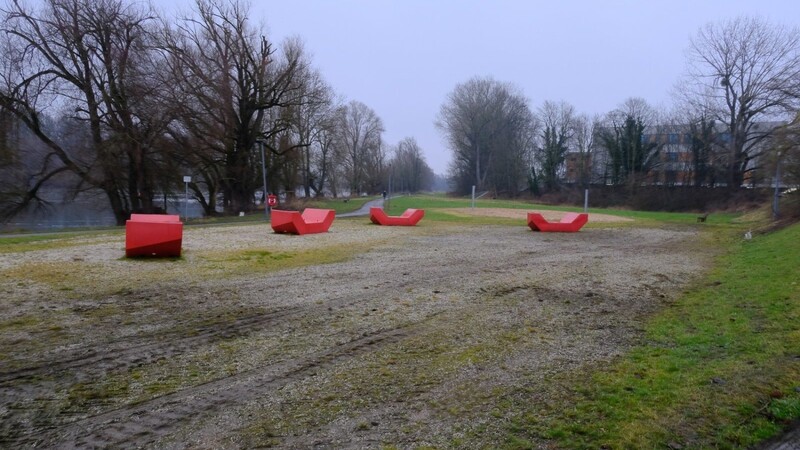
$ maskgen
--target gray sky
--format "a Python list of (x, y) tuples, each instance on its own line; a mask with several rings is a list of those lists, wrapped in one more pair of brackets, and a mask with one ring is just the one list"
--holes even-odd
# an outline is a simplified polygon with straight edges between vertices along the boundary
[(800, 25), (800, 1), (794, 0), (676, 0), (530, 1), (516, 0), (470, 1), (376, 0), (254, 0), (252, 20), (265, 23), (271, 39), (279, 41), (288, 36), (300, 36), (324, 77), (345, 100), (359, 100), (375, 110), (385, 123), (385, 142), (392, 146), (405, 137), (414, 136), (425, 152), (427, 163), (438, 173), (446, 173), (451, 154), (434, 123), (440, 107), (457, 84), (476, 76), (490, 76), (499, 81), (510, 82), (522, 89), (534, 110), (546, 100), (564, 100), (575, 106), (578, 112), (590, 114), (609, 112), (629, 97), (642, 97), (654, 106), (670, 106), (670, 92), (684, 70), (684, 53), (690, 38), (704, 24), (743, 15), (759, 15), (772, 22), (792, 26)]

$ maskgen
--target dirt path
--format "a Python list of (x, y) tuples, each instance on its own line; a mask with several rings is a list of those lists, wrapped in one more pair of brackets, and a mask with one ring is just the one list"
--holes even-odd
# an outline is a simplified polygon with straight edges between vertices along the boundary
[[(187, 231), (184, 246), (191, 249), (181, 261), (144, 262), (123, 260), (114, 236), (82, 241), (62, 247), (0, 255), (0, 291), (4, 296), (0, 326), (0, 445), (12, 447), (69, 447), (234, 448), (262, 446), (356, 448), (386, 445), (452, 447), (466, 442), (491, 446), (503, 442), (504, 399), (528, 393), (532, 401), (547, 402), (546, 380), (561, 373), (613, 360), (639, 339), (643, 318), (667, 304), (708, 261), (697, 249), (697, 233), (675, 230), (590, 228), (576, 234), (539, 234), (522, 227), (429, 225), (406, 229), (369, 226), (362, 220), (338, 221), (326, 236), (296, 237), (266, 234), (264, 226), (252, 225), (225, 229), (225, 246), (220, 246), (220, 230)], [(308, 251), (338, 253), (343, 248), (353, 251), (349, 259), (274, 271), (263, 269), (273, 260), (300, 258)], [(99, 287), (86, 280), (112, 281)]]

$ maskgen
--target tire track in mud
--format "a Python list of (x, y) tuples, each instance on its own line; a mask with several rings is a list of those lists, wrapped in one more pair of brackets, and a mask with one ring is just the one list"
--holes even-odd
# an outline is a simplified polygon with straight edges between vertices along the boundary
[(0, 373), (0, 390), (15, 381), (38, 378), (44, 376), (91, 367), (93, 371), (102, 372), (123, 369), (152, 362), (162, 358), (173, 356), (200, 345), (215, 341), (244, 335), (253, 330), (274, 324), (279, 320), (296, 313), (301, 307), (292, 307), (263, 314), (254, 315), (238, 319), (233, 323), (220, 327), (206, 326), (198, 328), (192, 335), (186, 336), (174, 331), (147, 336), (139, 335), (118, 339), (102, 344), (104, 351), (98, 351), (96, 346), (85, 346), (71, 351), (55, 361), (41, 361), (32, 366), (12, 371)]
[[(90, 374), (78, 372), (80, 369), (91, 368), (91, 372), (100, 373), (122, 370), (180, 354), (202, 345), (221, 340), (244, 336), (263, 329), (282, 320), (290, 320), (295, 317), (313, 315), (316, 310), (322, 311), (331, 308), (345, 308), (359, 304), (363, 298), (372, 296), (364, 294), (355, 296), (351, 295), (328, 298), (326, 303), (319, 305), (310, 305), (305, 308), (299, 306), (289, 307), (262, 314), (253, 315), (238, 319), (232, 323), (221, 327), (205, 326), (188, 336), (183, 332), (172, 331), (145, 336), (140, 334), (103, 343), (103, 351), (98, 351), (96, 346), (84, 346), (70, 351), (56, 360), (40, 361), (29, 367), (6, 372), (0, 372), (0, 393), (15, 382), (33, 380), (70, 371), (75, 373), (77, 382), (89, 378)], [(441, 283), (459, 280), (470, 275), (462, 272), (446, 276), (439, 275), (426, 277), (422, 279), (415, 277), (410, 280), (399, 277), (386, 284), (394, 285), (398, 290), (412, 285), (427, 284), (434, 282)], [(528, 264), (524, 262), (516, 264), (507, 264), (503, 270), (516, 270)], [(486, 271), (478, 267), (472, 272), (481, 273)], [(26, 395), (32, 394), (29, 386), (26, 390)]]
[[(191, 352), (198, 347), (214, 342), (258, 332), (278, 323), (290, 322), (307, 317), (317, 317), (330, 313), (330, 309), (347, 308), (360, 305), (374, 296), (373, 288), (404, 290), (409, 285), (445, 284), (449, 287), (459, 284), (465, 273), (452, 272), (448, 275), (432, 275), (422, 278), (415, 276), (408, 278), (400, 276), (389, 281), (385, 279), (377, 282), (371, 278), (365, 278), (369, 285), (370, 290), (362, 290), (362, 285), (355, 288), (351, 294), (327, 299), (326, 303), (291, 307), (259, 315), (246, 317), (219, 328), (210, 328), (199, 334), (185, 336), (174, 333), (162, 333), (155, 336), (144, 337), (140, 335), (114, 341), (113, 346), (122, 348), (106, 349), (101, 352), (94, 351), (95, 347), (84, 347), (70, 352), (70, 357), (1, 375), (6, 378), (0, 379), (0, 399), (7, 404), (26, 399), (37, 398), (46, 403), (55, 401), (53, 384), (47, 377), (58, 377), (60, 384), (96, 380), (104, 374), (117, 370), (123, 370), (169, 357)], [(8, 434), (4, 437), (14, 443), (17, 438), (25, 440), (43, 429), (57, 429), (70, 426), (81, 421), (75, 413), (63, 411), (56, 416), (50, 415), (44, 424)], [(100, 402), (95, 405), (107, 410), (114, 407)], [(479, 268), (475, 268), (474, 273), (484, 272)]]
[(12, 444), (64, 448), (89, 448), (140, 447), (172, 434), (176, 430), (192, 422), (212, 415), (223, 408), (240, 404), (264, 395), (271, 391), (311, 375), (318, 370), (327, 368), (346, 360), (373, 351), (406, 338), (411, 334), (405, 326), (379, 331), (356, 338), (304, 358), (261, 367), (162, 396), (139, 404), (127, 406), (85, 418), (48, 432), (18, 437)]

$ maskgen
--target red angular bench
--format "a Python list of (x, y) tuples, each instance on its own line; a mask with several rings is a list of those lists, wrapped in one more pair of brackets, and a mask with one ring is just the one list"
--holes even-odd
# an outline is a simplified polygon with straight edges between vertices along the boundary
[(424, 210), (416, 209), (408, 209), (400, 216), (388, 216), (383, 209), (379, 207), (370, 207), (370, 219), (372, 223), (380, 225), (391, 226), (414, 226), (424, 217)]
[(146, 256), (177, 257), (181, 255), (183, 225), (178, 215), (148, 214), (132, 214), (130, 219), (126, 221), (126, 257)]
[(584, 213), (568, 213), (563, 216), (559, 222), (549, 222), (539, 213), (527, 213), (527, 219), (528, 225), (533, 231), (548, 232), (578, 232), (588, 221), (588, 214)]
[(271, 215), (271, 226), (275, 233), (288, 233), (301, 235), (327, 232), (335, 218), (335, 210), (322, 209), (306, 208), (301, 215), (299, 211), (272, 210)]

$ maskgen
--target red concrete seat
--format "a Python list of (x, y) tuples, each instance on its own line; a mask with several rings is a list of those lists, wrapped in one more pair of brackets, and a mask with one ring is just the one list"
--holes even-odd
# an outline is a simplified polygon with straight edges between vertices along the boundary
[(335, 218), (335, 210), (307, 208), (301, 213), (297, 211), (272, 210), (271, 215), (271, 226), (275, 233), (290, 233), (300, 235), (327, 232)]
[(578, 232), (588, 221), (588, 214), (584, 213), (566, 213), (559, 222), (549, 222), (539, 213), (527, 213), (528, 225), (533, 231), (550, 232)]
[(132, 214), (130, 219), (126, 221), (126, 257), (145, 256), (158, 256), (163, 257), (180, 256), (181, 252), (183, 225), (178, 215), (148, 214)]
[(424, 217), (424, 210), (416, 209), (408, 209), (400, 216), (388, 216), (383, 209), (378, 207), (370, 207), (370, 219), (374, 224), (390, 226), (414, 226)]

